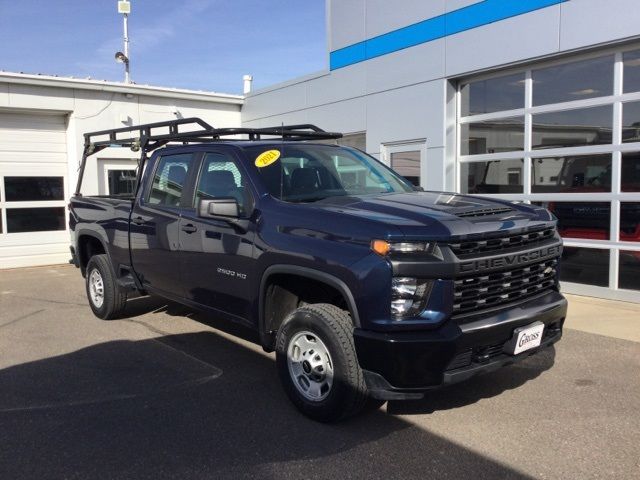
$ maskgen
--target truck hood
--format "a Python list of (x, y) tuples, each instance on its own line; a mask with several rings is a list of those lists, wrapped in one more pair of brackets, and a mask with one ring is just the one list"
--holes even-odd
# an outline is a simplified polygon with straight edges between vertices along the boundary
[(443, 239), (506, 230), (525, 229), (548, 223), (554, 219), (545, 208), (522, 204), (516, 204), (500, 200), (451, 193), (431, 192), (412, 192), (372, 195), (357, 197), (331, 197), (312, 204), (315, 208), (391, 225), (400, 230), (404, 237)]

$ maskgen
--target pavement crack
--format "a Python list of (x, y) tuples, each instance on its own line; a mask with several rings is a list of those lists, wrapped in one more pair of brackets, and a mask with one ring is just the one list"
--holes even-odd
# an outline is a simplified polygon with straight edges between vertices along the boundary
[(125, 322), (138, 324), (144, 327), (148, 330), (156, 334), (167, 336), (171, 335), (171, 333), (158, 328), (143, 321), (130, 318), (123, 318), (125, 319), (120, 319)]
[(176, 391), (203, 385), (218, 378), (222, 375), (222, 370), (218, 369), (218, 371), (210, 375), (179, 383), (149, 392), (125, 394), (115, 394), (103, 397), (57, 402), (37, 405), (16, 407), (0, 408), (0, 414), (17, 412), (30, 411), (45, 410), (69, 407), (92, 405), (116, 401), (135, 399), (143, 397)]
[(41, 309), (24, 315), (14, 319), (2, 324), (0, 324), (0, 328), (3, 328), (16, 323), (20, 321), (28, 318), (38, 314), (45, 311), (45, 309)]
[(41, 302), (46, 303), (50, 303), (63, 305), (84, 306), (88, 305), (85, 303), (68, 302), (62, 301), (35, 297), (18, 295), (13, 294), (12, 297), (19, 298), (25, 300), (29, 300)]

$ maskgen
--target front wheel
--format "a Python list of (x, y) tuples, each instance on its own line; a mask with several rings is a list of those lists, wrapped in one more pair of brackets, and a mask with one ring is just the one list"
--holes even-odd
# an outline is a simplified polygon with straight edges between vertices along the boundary
[(349, 313), (331, 304), (314, 304), (304, 306), (293, 312), (283, 323), (278, 333), (276, 351), (278, 372), (284, 388), (290, 399), (302, 413), (315, 420), (323, 422), (331, 422), (347, 418), (356, 414), (364, 407), (367, 399), (367, 390), (362, 371), (358, 363), (353, 340), (353, 327)]
[(101, 319), (111, 319), (119, 317), (125, 309), (127, 297), (126, 293), (121, 291), (118, 285), (107, 255), (105, 253), (91, 257), (87, 265), (86, 272), (86, 291), (90, 306), (94, 314)]

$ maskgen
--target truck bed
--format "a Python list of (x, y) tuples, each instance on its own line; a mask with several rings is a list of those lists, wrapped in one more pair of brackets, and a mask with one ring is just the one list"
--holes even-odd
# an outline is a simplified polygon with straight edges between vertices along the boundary
[(79, 237), (83, 232), (95, 237), (97, 236), (109, 250), (108, 252), (114, 265), (130, 266), (129, 243), (129, 221), (134, 198), (129, 196), (82, 196), (76, 195), (70, 199), (70, 228), (76, 231)]

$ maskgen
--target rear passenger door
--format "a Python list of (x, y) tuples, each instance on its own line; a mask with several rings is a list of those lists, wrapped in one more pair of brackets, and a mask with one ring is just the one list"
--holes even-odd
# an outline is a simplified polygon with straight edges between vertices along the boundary
[(161, 156), (152, 167), (154, 171), (148, 178), (147, 184), (139, 200), (135, 202), (130, 225), (130, 243), (133, 266), (146, 289), (155, 290), (169, 297), (184, 297), (180, 275), (180, 213), (186, 201), (190, 207), (191, 201), (193, 179), (196, 170), (197, 153), (177, 153)]
[(180, 241), (183, 252), (183, 267), (182, 274), (186, 297), (190, 300), (204, 306), (229, 313), (237, 317), (248, 319), (251, 300), (257, 286), (253, 273), (254, 269), (253, 250), (255, 234), (254, 223), (245, 222), (249, 230), (243, 231), (222, 220), (199, 217), (197, 213), (199, 199), (235, 198), (238, 203), (241, 218), (248, 219), (253, 211), (253, 197), (247, 176), (241, 164), (232, 151), (221, 148), (205, 152), (201, 162), (193, 198), (193, 208), (184, 210), (180, 230)]

